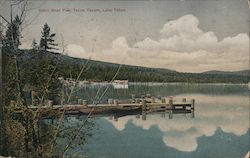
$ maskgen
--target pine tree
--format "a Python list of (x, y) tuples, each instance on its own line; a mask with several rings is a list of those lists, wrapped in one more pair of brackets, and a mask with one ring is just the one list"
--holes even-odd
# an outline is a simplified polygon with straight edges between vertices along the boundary
[(6, 31), (5, 38), (3, 40), (3, 46), (7, 47), (11, 49), (18, 49), (19, 45), (21, 45), (20, 39), (21, 37), (20, 29), (21, 27), (21, 20), (17, 14), (15, 18), (8, 26), (8, 27)]
[(33, 50), (37, 50), (38, 49), (38, 45), (35, 39), (33, 39), (32, 44), (32, 48)]
[(41, 50), (45, 51), (45, 52), (49, 50), (53, 50), (51, 49), (57, 50), (56, 46), (59, 44), (55, 44), (55, 42), (54, 38), (56, 34), (54, 33), (51, 34), (50, 32), (50, 28), (46, 22), (45, 24), (41, 33), (42, 33), (42, 36), (40, 42), (40, 46)]

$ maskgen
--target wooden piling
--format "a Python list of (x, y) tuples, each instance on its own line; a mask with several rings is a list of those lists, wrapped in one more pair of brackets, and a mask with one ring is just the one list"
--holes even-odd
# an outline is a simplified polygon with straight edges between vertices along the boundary
[[(183, 104), (182, 109), (186, 111), (186, 105), (184, 105)], [(186, 103), (186, 98), (183, 98), (182, 101), (184, 103)]]
[(155, 97), (151, 97), (151, 102), (154, 103), (155, 103)]
[(194, 109), (195, 101), (195, 99), (192, 99), (191, 102), (191, 109)]
[(147, 106), (146, 101), (144, 98), (142, 101), (142, 111), (146, 111), (147, 110)]
[(173, 117), (173, 112), (174, 108), (173, 103), (173, 98), (171, 98), (173, 97), (169, 98), (169, 108), (170, 106), (169, 115), (169, 119), (172, 119)]
[(142, 114), (142, 120), (146, 120), (146, 111), (143, 111)]
[(149, 94), (146, 94), (147, 99), (148, 98), (151, 98), (151, 94), (147, 93)]
[(113, 116), (109, 116), (109, 120), (113, 120)]
[(114, 101), (114, 105), (117, 106), (118, 106), (118, 100), (115, 99)]
[(48, 105), (49, 107), (53, 107), (53, 101), (52, 100), (48, 100)]
[(113, 99), (109, 98), (111, 99), (108, 99), (108, 104), (113, 104)]
[(82, 103), (82, 99), (78, 99), (78, 104), (81, 105)]
[(171, 110), (174, 109), (173, 102), (173, 98), (171, 98), (173, 97), (169, 98), (169, 106)]
[(116, 121), (118, 121), (118, 117), (116, 116), (114, 116), (114, 121), (118, 122)]
[(163, 118), (165, 118), (165, 113), (162, 113), (161, 116)]
[(141, 103), (142, 105), (142, 120), (146, 120), (146, 116), (147, 106), (146, 101), (144, 98)]
[(166, 103), (166, 99), (165, 98), (161, 98), (161, 102), (164, 103)]
[(192, 99), (191, 102), (191, 117), (194, 118), (195, 116), (194, 111), (195, 99)]
[(87, 100), (82, 100), (82, 104), (83, 106), (87, 106)]
[(183, 98), (182, 101), (183, 102), (185, 103), (186, 102), (186, 98)]
[(135, 99), (135, 94), (132, 94), (131, 97), (133, 99)]
[(140, 118), (140, 114), (137, 114), (136, 117), (138, 120)]

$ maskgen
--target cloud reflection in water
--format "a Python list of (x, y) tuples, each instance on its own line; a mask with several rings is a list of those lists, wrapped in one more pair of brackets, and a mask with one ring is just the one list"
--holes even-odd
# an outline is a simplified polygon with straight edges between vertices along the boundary
[(221, 128), (225, 132), (234, 134), (238, 136), (245, 135), (249, 128), (249, 100), (248, 96), (235, 96), (237, 95), (230, 96), (226, 95), (224, 96), (202, 95), (186, 95), (184, 94), (176, 96), (177, 101), (183, 97), (187, 97), (187, 99), (195, 98), (196, 100), (195, 113), (196, 117), (192, 119), (184, 114), (178, 115), (174, 115), (174, 119), (163, 118), (159, 115), (148, 115), (146, 121), (140, 120), (142, 119), (137, 119), (133, 116), (128, 116), (119, 118), (118, 122), (112, 121), (107, 119), (116, 129), (121, 131), (125, 129), (126, 124), (130, 121), (135, 125), (142, 128), (146, 130), (150, 129), (153, 126), (157, 126), (161, 131), (164, 135), (163, 140), (168, 147), (172, 147), (180, 151), (184, 151), (189, 152), (194, 151), (198, 146), (197, 142), (197, 138), (203, 136), (213, 136), (217, 128)]

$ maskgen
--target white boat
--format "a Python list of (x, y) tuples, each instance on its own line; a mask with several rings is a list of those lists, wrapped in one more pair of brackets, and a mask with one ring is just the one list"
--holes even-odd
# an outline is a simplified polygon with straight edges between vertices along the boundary
[(128, 89), (128, 80), (114, 80), (112, 83), (112, 84), (115, 90), (116, 89)]

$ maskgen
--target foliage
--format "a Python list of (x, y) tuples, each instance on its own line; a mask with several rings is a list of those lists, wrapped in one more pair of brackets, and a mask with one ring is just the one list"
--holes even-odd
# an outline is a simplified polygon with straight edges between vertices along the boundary
[(21, 20), (17, 14), (13, 21), (9, 24), (7, 29), (6, 32), (5, 36), (3, 40), (3, 46), (7, 47), (11, 50), (18, 48), (19, 45), (21, 45), (20, 38), (21, 38), (21, 34), (20, 30)]
[(55, 44), (55, 42), (54, 38), (56, 34), (54, 33), (50, 33), (50, 28), (47, 23), (45, 23), (43, 28), (42, 33), (41, 31), (42, 36), (40, 40), (40, 49), (46, 52), (46, 51), (54, 49), (56, 49), (55, 46), (56, 48), (57, 44)]
[[(0, 132), (1, 136), (0, 143), (0, 154), (5, 156), (24, 157), (31, 158), (36, 157), (49, 158), (63, 156), (64, 154), (62, 150), (55, 150), (56, 140), (58, 136), (62, 136), (62, 131), (68, 136), (67, 131), (72, 133), (72, 131), (59, 128), (60, 123), (46, 122), (44, 118), (54, 118), (63, 117), (61, 110), (54, 110), (51, 108), (32, 110), (28, 107), (29, 105), (28, 101), (27, 101), (32, 90), (36, 94), (37, 106), (44, 105), (47, 99), (54, 100), (54, 103), (58, 102), (57, 98), (61, 96), (61, 83), (58, 79), (58, 70), (57, 65), (60, 60), (56, 57), (51, 60), (48, 57), (48, 52), (46, 51), (36, 49), (26, 50), (20, 50), (17, 46), (15, 47), (16, 42), (11, 43), (13, 35), (12, 29), (7, 30), (5, 39), (10, 38), (10, 41), (4, 41), (9, 43), (5, 43), (2, 50), (3, 64), (3, 87), (1, 95), (3, 95), (4, 116), (2, 116), (0, 124)], [(49, 46), (55, 41), (52, 38), (56, 35), (48, 33), (49, 36), (48, 41)], [(86, 133), (84, 131), (81, 138), (77, 143), (81, 142), (85, 142)], [(15, 35), (16, 40), (17, 42), (20, 38)], [(48, 49), (53, 48), (51, 47), (45, 47)], [(7, 37), (7, 35), (11, 35), (11, 37)], [(36, 46), (35, 42), (32, 43)], [(79, 127), (75, 127), (76, 130)]]
[[(198, 73), (182, 73), (166, 69), (148, 68), (144, 67), (123, 65), (116, 79), (126, 79), (132, 82), (177, 82), (200, 83), (247, 83), (249, 80), (249, 75), (233, 74), (234, 73), (226, 74), (220, 74)], [(87, 61), (86, 59), (82, 59), (74, 58), (57, 53), (48, 52), (45, 58), (53, 62), (58, 61), (57, 72), (58, 76), (65, 78), (74, 78), (76, 79), (80, 71), (83, 66)], [(80, 75), (80, 80), (99, 81), (111, 81), (112, 77), (116, 72), (119, 66), (118, 64), (114, 64), (110, 63), (91, 60), (81, 76)], [(27, 59), (28, 57), (33, 59), (34, 53), (27, 53), (22, 56)], [(23, 67), (23, 69), (27, 69), (27, 67)]]
[(32, 44), (33, 45), (31, 45), (33, 50), (35, 51), (36, 49), (37, 51), (39, 47), (36, 41), (36, 39), (33, 39)]

